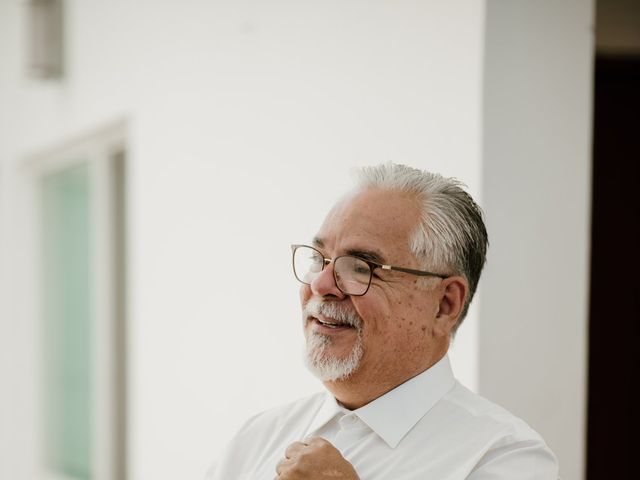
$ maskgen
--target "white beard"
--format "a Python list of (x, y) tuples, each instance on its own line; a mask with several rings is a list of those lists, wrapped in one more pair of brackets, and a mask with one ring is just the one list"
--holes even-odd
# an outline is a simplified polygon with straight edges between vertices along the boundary
[(306, 367), (318, 378), (322, 381), (328, 381), (343, 380), (347, 378), (357, 370), (364, 352), (362, 337), (362, 322), (358, 315), (351, 310), (330, 302), (322, 302), (310, 300), (304, 308), (304, 319), (316, 315), (321, 314), (347, 322), (357, 329), (357, 338), (352, 350), (346, 358), (338, 358), (330, 353), (330, 348), (332, 340), (331, 336), (320, 334), (312, 331), (307, 335), (304, 359)]

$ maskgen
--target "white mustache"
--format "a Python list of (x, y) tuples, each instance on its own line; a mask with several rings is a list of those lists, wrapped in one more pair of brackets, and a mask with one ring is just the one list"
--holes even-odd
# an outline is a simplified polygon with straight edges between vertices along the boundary
[(305, 319), (309, 317), (316, 317), (320, 315), (327, 317), (356, 328), (359, 331), (362, 327), (362, 319), (351, 308), (341, 303), (330, 301), (328, 302), (315, 299), (310, 299), (304, 307), (303, 313)]

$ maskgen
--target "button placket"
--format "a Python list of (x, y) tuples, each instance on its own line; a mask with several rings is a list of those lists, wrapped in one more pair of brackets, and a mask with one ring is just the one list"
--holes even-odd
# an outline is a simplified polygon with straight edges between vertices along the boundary
[(368, 427), (361, 422), (357, 415), (351, 413), (344, 416), (339, 420), (340, 429), (335, 438), (335, 445), (343, 454), (352, 446), (357, 443), (368, 434), (369, 430)]

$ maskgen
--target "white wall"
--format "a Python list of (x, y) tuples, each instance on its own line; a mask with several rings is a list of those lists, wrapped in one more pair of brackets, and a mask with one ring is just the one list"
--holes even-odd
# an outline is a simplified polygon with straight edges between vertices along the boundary
[(523, 417), (540, 432), (559, 457), (563, 480), (584, 479), (586, 420), (586, 356), (590, 220), (592, 39), (593, 1), (541, 2), (488, 0), (487, 4), (483, 152), (483, 196), (491, 245), (482, 287), (481, 322), (479, 333), (479, 388), (481, 393)]
[[(0, 2), (0, 229), (3, 243), (2, 270), (4, 284), (0, 316), (2, 432), (23, 432), (2, 440), (1, 478), (32, 479), (34, 431), (37, 319), (30, 305), (33, 277), (14, 273), (34, 259), (25, 218), (28, 179), (18, 165), (22, 158), (124, 117), (129, 125), (130, 400), (130, 477), (135, 480), (199, 478), (234, 430), (251, 413), (321, 388), (300, 365), (301, 340), (296, 283), (289, 270), (289, 243), (310, 239), (332, 201), (347, 187), (349, 166), (395, 160), (462, 178), (476, 197), (481, 193), (480, 140), (483, 4), (482, 0), (400, 1), (147, 1), (67, 1), (67, 74), (62, 82), (42, 83), (23, 76), (23, 2)], [(476, 310), (461, 329), (454, 354), (454, 367), (464, 383), (476, 387)]]

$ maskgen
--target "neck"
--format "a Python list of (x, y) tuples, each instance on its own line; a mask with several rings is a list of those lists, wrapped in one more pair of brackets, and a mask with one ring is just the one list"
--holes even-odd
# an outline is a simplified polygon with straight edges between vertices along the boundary
[(328, 391), (345, 407), (350, 410), (354, 410), (364, 406), (430, 368), (446, 355), (446, 349), (433, 354), (427, 361), (423, 362), (414, 368), (403, 371), (393, 372), (383, 368), (367, 368), (368, 366), (363, 364), (348, 378), (341, 380), (323, 382)]

